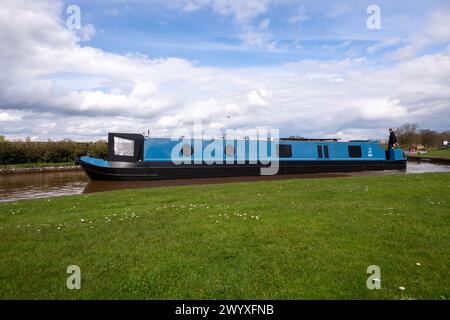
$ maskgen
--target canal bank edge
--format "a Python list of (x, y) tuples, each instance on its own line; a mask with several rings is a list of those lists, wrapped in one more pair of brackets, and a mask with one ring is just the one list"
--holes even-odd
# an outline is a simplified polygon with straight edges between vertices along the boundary
[(440, 157), (433, 157), (419, 156), (415, 156), (407, 155), (407, 161), (413, 161), (417, 162), (421, 161), (435, 163), (445, 164), (449, 164), (450, 166), (450, 158)]
[(0, 175), (15, 174), (37, 173), (54, 172), (75, 171), (80, 171), (82, 170), (80, 166), (72, 165), (74, 166), (64, 166), (42, 167), (20, 168), (8, 168), (0, 169)]

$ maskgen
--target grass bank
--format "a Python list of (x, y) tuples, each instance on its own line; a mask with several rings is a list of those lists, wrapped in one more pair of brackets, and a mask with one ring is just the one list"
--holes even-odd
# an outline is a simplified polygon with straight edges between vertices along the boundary
[(422, 157), (437, 157), (446, 158), (450, 158), (450, 149), (445, 149), (447, 150), (436, 150), (427, 152), (427, 153), (422, 155)]
[[(131, 190), (0, 204), (0, 298), (137, 299), (306, 299), (314, 298), (347, 299), (449, 299), (450, 173), (294, 180)], [(68, 290), (66, 286), (68, 265), (81, 266), (82, 290)], [(381, 269), (381, 290), (368, 290), (366, 285), (368, 265), (378, 265)]]

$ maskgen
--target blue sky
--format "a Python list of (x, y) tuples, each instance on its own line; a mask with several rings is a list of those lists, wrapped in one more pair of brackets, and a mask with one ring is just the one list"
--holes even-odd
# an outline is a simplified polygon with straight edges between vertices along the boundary
[[(139, 52), (153, 58), (178, 57), (196, 61), (203, 65), (236, 67), (262, 65), (273, 65), (305, 59), (342, 59), (352, 54), (366, 56), (383, 63), (383, 56), (386, 51), (401, 47), (401, 42), (373, 53), (366, 52), (367, 48), (385, 39), (398, 38), (404, 40), (418, 32), (428, 18), (427, 14), (445, 5), (446, 1), (421, 1), (413, 4), (409, 1), (379, 1), (375, 3), (382, 9), (382, 30), (369, 30), (366, 26), (367, 15), (366, 10), (374, 1), (281, 1), (266, 5), (268, 10), (243, 21), (238, 21), (233, 13), (221, 14), (206, 5), (194, 11), (188, 11), (183, 8), (189, 2), (170, 4), (164, 1), (67, 1), (66, 4), (78, 4), (82, 10), (84, 22), (93, 24), (98, 32), (97, 36), (86, 44), (109, 51), (124, 54), (131, 52)], [(272, 49), (260, 45), (249, 45), (240, 38), (248, 30), (261, 33), (267, 37), (266, 41), (274, 45)], [(437, 50), (430, 46), (426, 52)], [(262, 30), (263, 23), (269, 23)]]
[[(450, 2), (441, 0), (413, 2), (408, 1), (226, 0), (114, 0), (110, 1), (20, 0), (0, 0), (0, 134), (12, 139), (30, 137), (35, 140), (58, 139), (94, 140), (106, 137), (107, 132), (146, 132), (149, 128), (154, 135), (170, 136), (174, 129), (191, 126), (196, 121), (202, 121), (205, 128), (222, 132), (227, 129), (276, 128), (284, 135), (300, 135), (308, 137), (367, 138), (385, 138), (388, 127), (397, 127), (406, 122), (416, 122), (422, 127), (441, 131), (449, 129), (450, 117)], [(75, 31), (67, 26), (67, 10), (70, 5), (77, 5), (81, 12), (81, 29)], [(370, 4), (380, 8), (381, 29), (369, 30), (366, 24)]]

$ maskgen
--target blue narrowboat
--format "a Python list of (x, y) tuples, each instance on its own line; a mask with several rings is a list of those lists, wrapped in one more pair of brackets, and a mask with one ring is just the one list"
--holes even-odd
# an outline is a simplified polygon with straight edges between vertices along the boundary
[(254, 140), (247, 138), (230, 140), (226, 138), (205, 140), (199, 138), (187, 139), (183, 137), (178, 139), (147, 137), (141, 134), (109, 133), (108, 140), (108, 160), (84, 156), (77, 160), (91, 180), (150, 180), (242, 176), (249, 176), (269, 174), (277, 174), (282, 175), (291, 174), (344, 172), (374, 170), (401, 170), (406, 168), (406, 162), (402, 150), (398, 149), (385, 150), (376, 140), (358, 140), (342, 141), (335, 139), (313, 139), (289, 138)]

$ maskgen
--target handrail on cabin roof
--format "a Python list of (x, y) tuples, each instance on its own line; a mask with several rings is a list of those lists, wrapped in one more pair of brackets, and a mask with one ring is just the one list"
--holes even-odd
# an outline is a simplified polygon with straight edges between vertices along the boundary
[(341, 139), (331, 138), (304, 138), (291, 137), (287, 138), (281, 138), (278, 140), (285, 141), (333, 141), (335, 142), (340, 140)]

